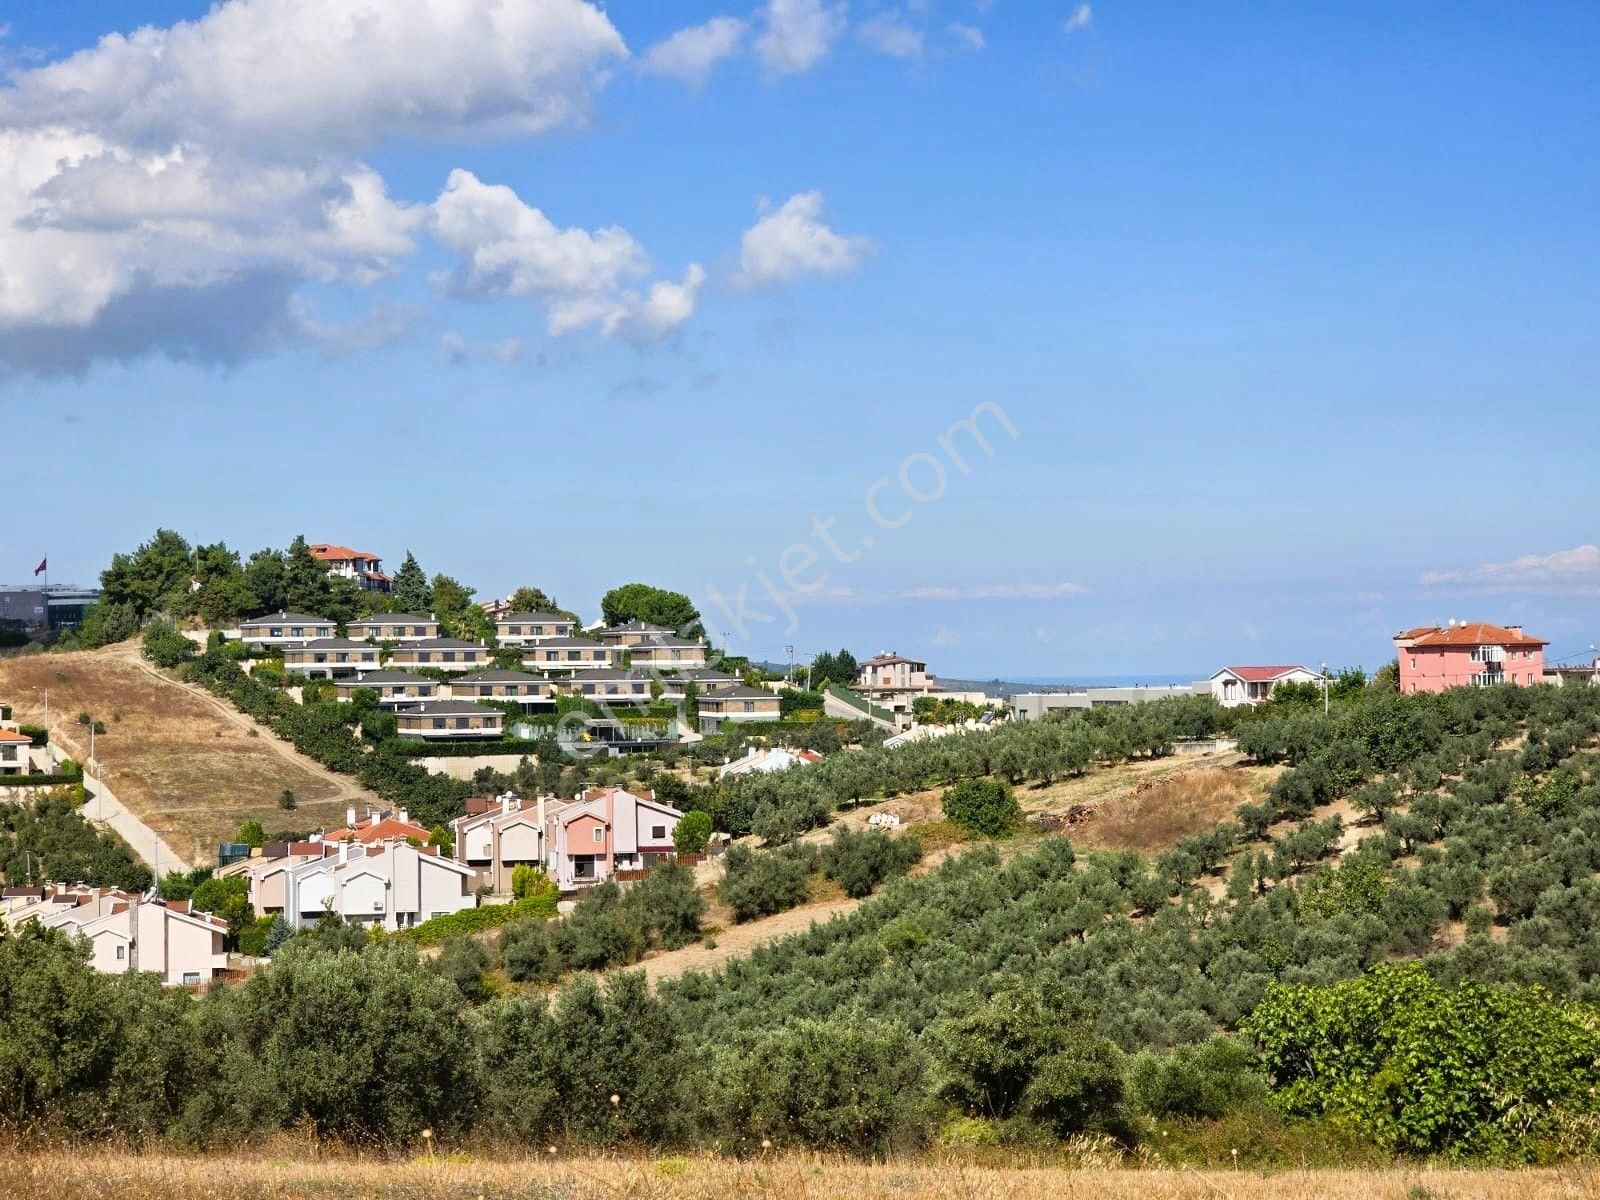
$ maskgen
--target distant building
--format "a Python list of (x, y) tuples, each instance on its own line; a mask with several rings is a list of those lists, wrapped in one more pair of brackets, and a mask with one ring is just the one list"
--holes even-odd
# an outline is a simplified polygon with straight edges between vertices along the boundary
[(494, 614), (497, 642), (503, 646), (524, 646), (559, 639), (571, 639), (576, 629), (576, 621), (562, 614), (543, 612), (518, 612), (508, 611)]
[(74, 629), (81, 625), (88, 608), (100, 600), (100, 589), (63, 585), (23, 586), (0, 587), (0, 628), (31, 632), (60, 629)]
[(351, 579), (365, 590), (388, 592), (391, 588), (393, 578), (381, 571), (381, 560), (375, 555), (336, 544), (316, 543), (309, 547), (312, 556), (327, 565), (330, 573)]
[(1323, 678), (1319, 673), (1298, 665), (1277, 665), (1273, 666), (1238, 666), (1224, 667), (1210, 678), (1210, 692), (1222, 708), (1265, 703), (1279, 685), (1287, 682), (1302, 683), (1321, 683)]
[(337, 625), (330, 619), (308, 614), (280, 611), (275, 614), (269, 614), (241, 622), (239, 627), (241, 639), (246, 644), (259, 649), (274, 646), (283, 646), (314, 640), (334, 638)]
[(1443, 627), (1435, 626), (1411, 628), (1394, 637), (1398, 660), (1400, 689), (1403, 693), (1436, 692), (1459, 686), (1490, 686), (1505, 683), (1521, 686), (1543, 682), (1545, 641), (1526, 634), (1521, 626), (1500, 626), (1482, 622), (1451, 622)]
[(761, 689), (737, 684), (708, 690), (701, 694), (698, 701), (699, 733), (714, 734), (726, 723), (747, 723), (779, 720), (781, 715), (781, 701), (777, 694)]
[(1077, 711), (1091, 708), (1110, 707), (1168, 699), (1210, 695), (1212, 690), (1210, 680), (1189, 684), (1170, 684), (1093, 687), (1074, 691), (1042, 693), (1018, 693), (1011, 697), (1012, 717), (1025, 720), (1038, 718), (1055, 711)]
[(428, 740), (497, 739), (503, 737), (504, 713), (500, 710), (468, 701), (440, 700), (395, 709), (398, 737)]
[(382, 642), (418, 641), (440, 637), (440, 626), (437, 618), (431, 615), (385, 613), (349, 621), (345, 624), (350, 637), (357, 639), (369, 639)]
[(934, 677), (929, 674), (926, 662), (898, 655), (892, 651), (885, 651), (860, 664), (857, 689), (874, 704), (893, 713), (897, 724), (903, 727), (911, 724), (913, 707), (919, 697), (944, 693)]
[(376, 672), (380, 669), (380, 648), (371, 642), (335, 637), (325, 637), (283, 647), (283, 670), (313, 677), (340, 678)]

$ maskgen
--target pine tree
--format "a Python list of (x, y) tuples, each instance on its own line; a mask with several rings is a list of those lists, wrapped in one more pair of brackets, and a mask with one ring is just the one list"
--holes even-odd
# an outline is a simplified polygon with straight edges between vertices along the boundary
[(403, 563), (394, 576), (391, 593), (396, 611), (405, 613), (424, 614), (431, 613), (433, 606), (433, 594), (425, 574), (409, 550)]

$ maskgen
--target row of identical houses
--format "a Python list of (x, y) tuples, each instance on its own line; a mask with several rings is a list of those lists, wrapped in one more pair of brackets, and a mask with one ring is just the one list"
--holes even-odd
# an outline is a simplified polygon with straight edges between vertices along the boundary
[[(496, 651), (480, 643), (441, 636), (439, 622), (433, 615), (389, 613), (347, 622), (343, 636), (333, 620), (309, 614), (278, 612), (240, 623), (239, 639), (253, 648), (280, 650), (287, 673), (332, 680), (341, 700), (351, 699), (358, 688), (372, 688), (381, 704), (395, 712), (399, 734), (427, 740), (496, 739), (504, 736), (504, 711), (481, 704), (514, 702), (529, 712), (554, 710), (558, 695), (570, 695), (605, 704), (642, 706), (658, 700), (679, 704), (688, 698), (687, 685), (695, 685), (701, 733), (714, 732), (725, 723), (777, 720), (781, 704), (773, 692), (745, 687), (737, 677), (708, 665), (706, 644), (638, 620), (580, 635), (572, 617), (557, 613), (501, 612), (495, 618), (497, 647), (517, 650), (522, 668), (493, 667)], [(425, 671), (452, 676), (446, 683)]]
[(90, 966), (103, 973), (120, 974), (143, 971), (157, 973), (168, 986), (193, 986), (206, 984), (227, 969), (227, 923), (214, 915), (192, 909), (188, 901), (161, 900), (153, 891), (142, 895), (114, 888), (47, 885), (5, 888), (0, 895), (0, 923), (13, 931), (30, 922), (84, 937), (90, 944)]
[(524, 865), (543, 870), (564, 893), (576, 892), (627, 872), (642, 872), (675, 856), (673, 836), (682, 813), (645, 791), (595, 787), (568, 801), (545, 795), (528, 802), (513, 794), (468, 800), (466, 814), (452, 822), (453, 851), (448, 855), (429, 843), (430, 833), (402, 810), (357, 819), (354, 808), (347, 813), (347, 826), (302, 841), (265, 844), (259, 853), (221, 868), (218, 875), (248, 878), (250, 904), (258, 916), (282, 916), (292, 928), (306, 928), (331, 913), (350, 923), (394, 931), (477, 906), (480, 894), (504, 896), (511, 892), (513, 870)]

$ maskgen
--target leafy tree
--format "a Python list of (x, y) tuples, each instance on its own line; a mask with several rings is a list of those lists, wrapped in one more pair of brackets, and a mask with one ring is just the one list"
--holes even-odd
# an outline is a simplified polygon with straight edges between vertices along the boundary
[(127, 601), (118, 602), (102, 600), (88, 607), (78, 633), (78, 645), (85, 649), (92, 649), (124, 641), (139, 631), (140, 619), (134, 604)]
[(726, 1049), (717, 1064), (713, 1119), (718, 1133), (736, 1150), (753, 1151), (768, 1145), (783, 1148), (795, 1145), (881, 1157), (915, 1150), (927, 1140), (930, 1114), (926, 1056), (912, 1035), (897, 1025), (841, 1018), (829, 1021), (807, 1020), (765, 1032)]
[(1258, 1070), (1252, 1049), (1228, 1036), (1215, 1036), (1200, 1044), (1180, 1047), (1166, 1054), (1146, 1050), (1130, 1061), (1128, 1073), (1129, 1095), (1136, 1109), (1154, 1116), (1217, 1119), (1235, 1111), (1265, 1107), (1269, 1094), (1267, 1082)]
[(242, 582), (250, 600), (248, 609), (253, 614), (286, 610), (289, 606), (287, 587), (287, 568), (284, 553), (271, 549), (263, 549), (254, 553), (245, 564), (242, 573)]
[(194, 590), (190, 594), (184, 611), (200, 617), (208, 626), (217, 627), (231, 624), (253, 612), (255, 600), (246, 583), (239, 555), (227, 547), (224, 542), (196, 546), (193, 555)]
[(700, 614), (688, 596), (640, 583), (629, 583), (613, 589), (602, 597), (601, 604), (603, 617), (607, 625), (613, 626), (636, 620), (669, 628), (685, 636), (695, 636), (703, 629)]
[(1092, 1032), (1088, 1011), (1079, 996), (1055, 984), (1013, 978), (1005, 982), (988, 1001), (935, 1029), (934, 1039), (944, 1072), (941, 1095), (973, 1114), (1001, 1119), (1022, 1116), (1044, 1125), (1059, 1135), (1091, 1130), (1120, 1131), (1125, 1124), (1123, 1065), (1118, 1047)]
[(158, 666), (169, 669), (179, 666), (194, 656), (194, 644), (166, 620), (156, 620), (146, 627), (142, 641), (143, 655)]
[(559, 888), (541, 868), (524, 863), (513, 868), (512, 877), (512, 891), (514, 899), (521, 901), (559, 894)]
[(692, 810), (685, 813), (674, 828), (673, 837), (675, 847), (679, 854), (692, 855), (704, 854), (714, 828), (710, 814), (699, 810)]
[(427, 614), (434, 611), (433, 591), (425, 574), (412, 553), (408, 550), (402, 564), (396, 571), (392, 581), (390, 595), (396, 612)]
[(815, 656), (812, 662), (809, 683), (812, 688), (821, 690), (830, 683), (848, 687), (854, 687), (859, 679), (859, 665), (854, 655), (847, 648), (834, 652), (822, 652)]
[(1557, 1004), (1541, 989), (1512, 990), (1473, 984), (1451, 987), (1435, 982), (1419, 964), (1384, 965), (1363, 976), (1326, 987), (1274, 984), (1245, 1023), (1245, 1032), (1261, 1049), (1280, 1101), (1293, 1114), (1332, 1116), (1355, 1126), (1382, 1145), (1407, 1152), (1502, 1156), (1528, 1152), (1532, 1139), (1555, 1131), (1566, 1116), (1594, 1114), (1600, 1106), (1600, 1040), (1589, 1015)]
[(945, 817), (971, 832), (990, 837), (1002, 836), (1014, 828), (1021, 821), (1021, 812), (1009, 787), (1000, 781), (989, 779), (969, 779), (956, 784), (945, 793), (941, 804)]
[(433, 609), (444, 635), (482, 642), (492, 641), (494, 634), (493, 624), (485, 610), (473, 602), (474, 591), (446, 575), (438, 574), (432, 580)]
[(253, 818), (244, 822), (236, 835), (235, 841), (246, 843), (252, 847), (261, 847), (267, 839), (261, 822)]
[(831, 841), (822, 851), (821, 862), (824, 875), (840, 884), (848, 897), (859, 898), (868, 895), (886, 879), (903, 874), (921, 858), (921, 846), (913, 834), (892, 837), (882, 830), (855, 831), (845, 826), (836, 830)]
[(319, 616), (330, 616), (328, 609), (332, 591), (329, 572), (326, 565), (313, 556), (303, 535), (297, 535), (291, 543), (286, 556), (284, 568), (284, 584), (285, 604), (289, 610)]
[(732, 909), (736, 921), (744, 922), (791, 908), (805, 900), (808, 893), (808, 878), (815, 866), (813, 854), (807, 847), (790, 847), (778, 851), (757, 853), (742, 845), (733, 845), (723, 858), (725, 874), (718, 888), (719, 898)]
[(686, 866), (673, 861), (654, 867), (643, 881), (633, 886), (625, 895), (625, 905), (637, 926), (662, 947), (673, 950), (699, 938), (701, 919), (707, 906), (697, 889), (693, 872)]
[(555, 599), (538, 587), (523, 586), (516, 589), (508, 599), (512, 611), (550, 613), (566, 616), (576, 620), (576, 614), (560, 608)]
[(158, 529), (154, 536), (130, 554), (117, 553), (101, 576), (102, 603), (130, 605), (140, 625), (151, 616), (164, 611), (179, 611), (187, 598), (192, 577), (190, 546), (179, 534), (167, 529)]

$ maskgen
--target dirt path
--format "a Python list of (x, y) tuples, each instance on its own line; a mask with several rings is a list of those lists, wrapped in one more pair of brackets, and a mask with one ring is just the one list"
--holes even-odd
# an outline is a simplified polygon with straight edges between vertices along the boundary
[(852, 912), (862, 904), (863, 900), (842, 899), (801, 906), (773, 916), (737, 925), (731, 925), (714, 936), (715, 948), (697, 944), (673, 951), (665, 951), (639, 963), (651, 983), (680, 976), (689, 972), (713, 969), (733, 957), (749, 953), (764, 943), (807, 930), (814, 923), (824, 923), (834, 917)]

